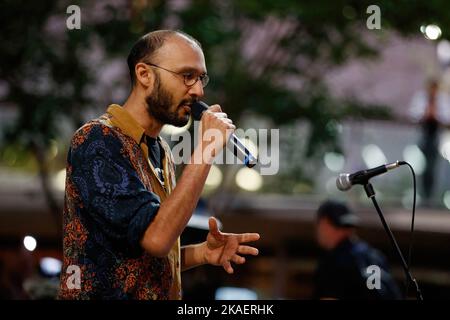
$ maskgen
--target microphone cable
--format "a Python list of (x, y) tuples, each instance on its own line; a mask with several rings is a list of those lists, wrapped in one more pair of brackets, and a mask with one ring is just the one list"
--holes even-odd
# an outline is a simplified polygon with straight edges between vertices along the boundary
[[(411, 269), (412, 253), (414, 238), (414, 226), (415, 222), (416, 200), (416, 195), (417, 191), (416, 182), (416, 175), (412, 165), (405, 161), (399, 161), (399, 165), (405, 165), (409, 167), (412, 174), (413, 180), (413, 196), (412, 217), (411, 222), (410, 235), (407, 262), (408, 260), (408, 268)], [(423, 297), (417, 282), (415, 278), (411, 279), (415, 285), (417, 294), (417, 300), (423, 300)], [(409, 282), (406, 278), (406, 288), (405, 296), (407, 299), (409, 288)]]

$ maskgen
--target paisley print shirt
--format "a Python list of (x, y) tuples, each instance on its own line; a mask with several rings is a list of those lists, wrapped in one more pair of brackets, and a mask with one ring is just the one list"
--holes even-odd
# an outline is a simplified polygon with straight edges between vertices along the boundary
[(181, 299), (180, 261), (180, 248), (178, 239), (168, 256), (163, 258), (153, 257), (141, 248), (140, 241), (146, 229), (158, 213), (159, 207), (175, 186), (174, 164), (169, 147), (159, 136), (158, 139), (164, 151), (163, 166), (165, 185), (158, 177), (149, 159), (144, 131), (125, 109), (117, 105), (111, 105), (105, 114), (98, 118), (89, 122), (76, 131), (72, 139), (67, 160), (65, 199), (63, 218), (63, 265), (58, 299)]

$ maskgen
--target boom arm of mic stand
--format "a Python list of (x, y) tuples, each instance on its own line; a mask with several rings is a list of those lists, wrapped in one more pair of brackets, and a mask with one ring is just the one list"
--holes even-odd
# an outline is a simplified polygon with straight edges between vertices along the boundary
[(410, 272), (409, 267), (406, 262), (395, 238), (387, 223), (377, 202), (375, 196), (375, 192), (372, 184), (367, 181), (364, 185), (364, 187), (366, 194), (372, 201), (375, 207), (380, 218), (384, 228), (389, 237), (391, 242), (395, 249), (395, 250), (400, 258), (405, 274), (408, 280), (415, 285), (416, 292), (418, 300), (423, 300), (423, 297), (416, 279), (413, 278)]

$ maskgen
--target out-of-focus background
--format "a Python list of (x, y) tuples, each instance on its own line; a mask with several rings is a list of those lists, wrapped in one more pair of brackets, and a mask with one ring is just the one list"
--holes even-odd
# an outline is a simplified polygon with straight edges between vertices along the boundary
[[(205, 266), (183, 273), (184, 298), (310, 299), (314, 288), (313, 275), (321, 251), (315, 239), (315, 210), (324, 199), (332, 198), (346, 201), (361, 218), (360, 237), (387, 255), (395, 279), (401, 287), (404, 282), (404, 274), (376, 213), (362, 187), (356, 186), (346, 193), (338, 191), (335, 184), (337, 175), (400, 160), (411, 162), (417, 174), (418, 198), (412, 269), (427, 299), (450, 297), (450, 71), (450, 3), (444, 0), (402, 1), (336, 1), (186, 0), (152, 1), (148, 0), (40, 1), (4, 0), (0, 5), (0, 291), (3, 299), (54, 299), (58, 285), (61, 259), (61, 224), (67, 150), (72, 133), (86, 121), (103, 113), (110, 103), (123, 103), (130, 89), (126, 58), (132, 45), (141, 35), (156, 29), (181, 29), (198, 39), (202, 44), (211, 81), (205, 92), (205, 101), (221, 104), (230, 117), (243, 129), (279, 129), (279, 172), (274, 175), (265, 175), (238, 165), (216, 165), (212, 169), (194, 218), (182, 238), (184, 242), (202, 241), (206, 235), (205, 220), (210, 214), (219, 218), (225, 231), (236, 232), (256, 231), (263, 237), (257, 244), (261, 254), (235, 269), (235, 275), (227, 275), (221, 268)], [(405, 256), (408, 248), (413, 194), (412, 176), (406, 167), (372, 180), (378, 199)], [(434, 137), (423, 137), (421, 121), (432, 81), (437, 84), (437, 132)], [(167, 126), (162, 133), (169, 140), (175, 129)], [(258, 141), (246, 140), (253, 151), (258, 153)], [(426, 148), (435, 142), (436, 148)]]

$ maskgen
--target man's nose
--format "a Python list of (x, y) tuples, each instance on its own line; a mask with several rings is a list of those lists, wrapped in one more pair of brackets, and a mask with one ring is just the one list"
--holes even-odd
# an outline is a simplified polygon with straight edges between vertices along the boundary
[(191, 96), (195, 96), (199, 98), (203, 97), (204, 96), (204, 92), (203, 88), (202, 83), (199, 78), (199, 80), (191, 87), (190, 87), (188, 92)]

